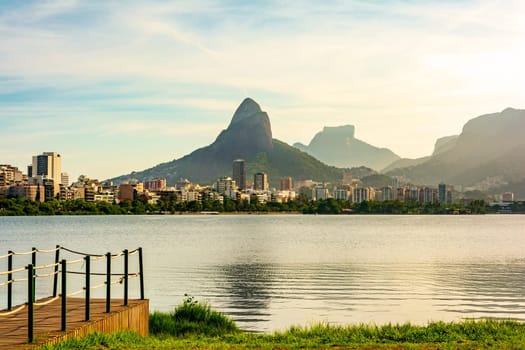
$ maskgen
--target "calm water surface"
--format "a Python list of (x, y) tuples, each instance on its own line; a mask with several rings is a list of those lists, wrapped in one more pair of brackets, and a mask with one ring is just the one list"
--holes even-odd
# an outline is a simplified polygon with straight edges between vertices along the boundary
[[(28, 251), (34, 246), (42, 249), (51, 248), (58, 244), (77, 250), (99, 254), (144, 247), (146, 295), (150, 300), (152, 310), (168, 311), (181, 302), (185, 293), (207, 301), (215, 308), (232, 316), (242, 328), (260, 331), (283, 329), (293, 324), (305, 325), (316, 322), (343, 324), (350, 323), (364, 323), (410, 322), (424, 324), (431, 320), (460, 320), (466, 318), (509, 318), (525, 320), (525, 216), (384, 216), (223, 215), (217, 216), (132, 216), (0, 217), (0, 256), (9, 250)], [(52, 287), (48, 282), (38, 280), (39, 295), (49, 295)], [(23, 303), (25, 294), (22, 286), (15, 285), (15, 300)], [(6, 308), (6, 286), (0, 288), (0, 308)], [(138, 281), (132, 279), (130, 296), (138, 297)], [(30, 262), (30, 256), (16, 257), (15, 263), (20, 266)], [(104, 271), (105, 261), (93, 262), (92, 270)], [(74, 289), (83, 284), (81, 278), (75, 282), (73, 275), (70, 287)], [(122, 286), (113, 286), (113, 295), (122, 296)], [(52, 261), (52, 254), (46, 254), (37, 263)], [(0, 261), (0, 271), (8, 270), (6, 259)], [(133, 270), (138, 266), (136, 256), (129, 259)], [(95, 296), (104, 296), (104, 289), (95, 291)], [(121, 269), (116, 260), (114, 269)], [(92, 281), (93, 286), (102, 281)]]

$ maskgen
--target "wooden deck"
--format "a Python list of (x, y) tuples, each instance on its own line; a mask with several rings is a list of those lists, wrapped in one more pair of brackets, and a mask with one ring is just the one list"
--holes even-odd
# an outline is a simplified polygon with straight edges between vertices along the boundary
[[(107, 314), (105, 299), (92, 299), (90, 305), (90, 321), (85, 322), (85, 302), (83, 298), (67, 298), (67, 328), (65, 332), (60, 331), (61, 325), (61, 300), (59, 299), (47, 305), (34, 307), (34, 340), (33, 344), (28, 344), (27, 308), (14, 315), (0, 317), (0, 349), (26, 349), (37, 348), (45, 344), (53, 344), (66, 338), (79, 337), (95, 332), (95, 331), (109, 333), (121, 330), (130, 329), (141, 335), (148, 335), (149, 307), (149, 301), (130, 299), (127, 306), (123, 306), (123, 299), (111, 299), (111, 313)], [(36, 302), (44, 302), (49, 299), (43, 299)]]

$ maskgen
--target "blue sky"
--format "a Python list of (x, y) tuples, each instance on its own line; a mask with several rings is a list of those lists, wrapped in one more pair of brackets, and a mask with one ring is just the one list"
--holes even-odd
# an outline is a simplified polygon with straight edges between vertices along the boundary
[(95, 178), (104, 179), (181, 157), (199, 147), (209, 144), (229, 122), (236, 107), (247, 96), (254, 98), (270, 116), (274, 137), (289, 143), (307, 142), (324, 126), (355, 124), (357, 137), (376, 146), (388, 147), (401, 156), (412, 157), (428, 155), (438, 137), (459, 133), (467, 120), (482, 114), (500, 111), (507, 107), (525, 108), (525, 27), (522, 16), (525, 12), (525, 2), (520, 0), (418, 1), (199, 1), (0, 1), (0, 161), (25, 169), (33, 154), (55, 150), (63, 155), (63, 169), (75, 178), (82, 174)]

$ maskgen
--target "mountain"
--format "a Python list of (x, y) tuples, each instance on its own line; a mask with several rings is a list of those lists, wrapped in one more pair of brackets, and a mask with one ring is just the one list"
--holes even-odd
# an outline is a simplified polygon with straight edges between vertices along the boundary
[(348, 167), (366, 166), (375, 169), (381, 169), (401, 158), (388, 149), (376, 147), (355, 138), (355, 128), (352, 124), (338, 127), (324, 127), (322, 131), (316, 134), (310, 142), (308, 146), (297, 142), (293, 146), (305, 152), (330, 165), (341, 167)]
[(472, 187), (485, 190), (511, 183), (518, 183), (525, 178), (525, 139), (522, 134), (525, 129), (525, 110), (508, 108), (499, 113), (483, 115), (467, 122), (458, 138), (450, 138), (440, 145), (440, 151), (433, 154), (429, 159), (418, 165), (410, 167), (392, 170), (386, 175), (395, 176), (403, 176), (411, 182), (421, 184), (436, 184), (441, 182)]
[[(393, 162), (380, 171), (383, 173), (387, 173), (395, 169), (401, 168), (412, 167), (421, 164), (425, 162), (431, 158), (431, 156), (424, 156), (426, 157), (415, 158), (417, 159), (402, 158)], [(440, 138), (436, 141), (432, 155), (433, 156), (442, 153), (451, 149), (455, 145), (458, 135), (453, 135)]]
[(310, 179), (327, 182), (341, 182), (344, 170), (329, 166), (281, 141), (272, 138), (271, 124), (268, 116), (252, 98), (246, 98), (236, 110), (228, 127), (222, 131), (211, 145), (198, 149), (182, 158), (163, 163), (145, 170), (124, 175), (108, 180), (117, 183), (132, 179), (143, 181), (155, 178), (166, 178), (168, 183), (173, 183), (182, 178), (186, 178), (193, 182), (204, 184), (210, 184), (222, 176), (232, 176), (232, 161), (240, 158), (245, 160), (248, 174), (247, 180), (251, 181), (254, 173), (262, 171), (267, 172), (272, 186), (278, 187), (280, 177), (290, 176), (297, 180), (303, 180)]

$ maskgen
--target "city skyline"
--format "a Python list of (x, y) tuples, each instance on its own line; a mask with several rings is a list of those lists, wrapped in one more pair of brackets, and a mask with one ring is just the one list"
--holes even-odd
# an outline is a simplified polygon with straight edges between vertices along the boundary
[(416, 157), (430, 154), (436, 138), (459, 133), (465, 122), (482, 114), (498, 112), (507, 107), (524, 108), (523, 92), (525, 49), (525, 30), (521, 18), (525, 4), (519, 1), (479, 1), (372, 2), (368, 1), (279, 3), (270, 1), (249, 3), (220, 1), (127, 3), (87, 1), (10, 2), (0, 4), (0, 162), (24, 169), (31, 163), (31, 155), (54, 150), (63, 156), (62, 168), (75, 179), (80, 175), (103, 179), (142, 169), (183, 156), (212, 142), (229, 121), (237, 105), (247, 96), (254, 98), (271, 117), (273, 136), (288, 143), (307, 142), (325, 126), (356, 125), (356, 137), (379, 147), (388, 147), (402, 157)]

